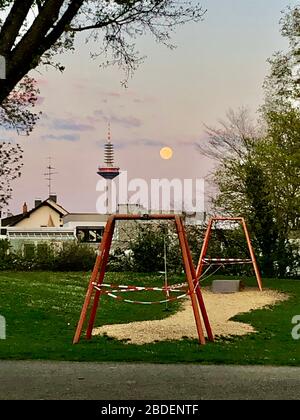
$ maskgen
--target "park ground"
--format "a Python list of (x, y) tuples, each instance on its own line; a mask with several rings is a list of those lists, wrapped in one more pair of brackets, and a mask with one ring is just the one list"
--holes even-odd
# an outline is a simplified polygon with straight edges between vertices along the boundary
[[(271, 307), (235, 316), (236, 321), (251, 324), (258, 333), (238, 337), (217, 337), (217, 341), (200, 347), (196, 340), (185, 339), (177, 341), (158, 342), (144, 345), (133, 345), (104, 336), (97, 336), (88, 342), (83, 340), (76, 346), (72, 346), (72, 339), (81, 309), (90, 274), (73, 273), (30, 272), (1, 272), (0, 277), (0, 314), (6, 318), (7, 326), (7, 340), (0, 340), (0, 360), (36, 360), (106, 362), (186, 363), (208, 364), (300, 366), (300, 340), (292, 339), (292, 320), (296, 315), (300, 315), (300, 282), (295, 280), (264, 279), (264, 287), (286, 293), (290, 298)], [(158, 305), (145, 306), (133, 305), (115, 301), (106, 297), (101, 302), (101, 308), (98, 312), (96, 325), (125, 323), (137, 321), (163, 319), (179, 309), (179, 303), (173, 305), (170, 312)], [(113, 283), (161, 286), (162, 280), (161, 276), (129, 273), (108, 273), (107, 281)], [(255, 287), (255, 279), (244, 279), (248, 287)], [(172, 279), (174, 283), (183, 280), (182, 276)], [(143, 297), (149, 298), (146, 292)], [(162, 298), (158, 293), (157, 298)]]

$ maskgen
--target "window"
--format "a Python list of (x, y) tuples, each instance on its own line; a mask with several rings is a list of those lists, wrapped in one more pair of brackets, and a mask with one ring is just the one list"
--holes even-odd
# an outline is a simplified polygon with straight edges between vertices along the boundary
[(91, 228), (87, 227), (78, 227), (76, 230), (76, 235), (79, 242), (84, 243), (97, 243), (101, 242), (104, 231), (104, 227)]
[(35, 256), (35, 245), (33, 244), (24, 244), (24, 257), (29, 260), (34, 258)]

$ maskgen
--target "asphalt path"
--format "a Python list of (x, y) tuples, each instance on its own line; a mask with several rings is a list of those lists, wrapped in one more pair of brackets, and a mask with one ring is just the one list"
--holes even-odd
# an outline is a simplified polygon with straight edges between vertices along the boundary
[(295, 400), (300, 399), (300, 368), (289, 367), (235, 366), (206, 366), (191, 364), (133, 364), (60, 362), (28, 361), (0, 361), (0, 400), (7, 400), (153, 400), (258, 400)]

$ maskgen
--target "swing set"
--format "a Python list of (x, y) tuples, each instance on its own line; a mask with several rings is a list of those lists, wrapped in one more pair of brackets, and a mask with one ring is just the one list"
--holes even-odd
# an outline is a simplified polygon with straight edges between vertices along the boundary
[[(204, 240), (196, 272), (198, 278), (200, 278), (206, 265), (211, 265), (209, 266), (215, 265), (221, 267), (228, 265), (243, 264), (252, 264), (256, 278), (259, 290), (262, 291), (263, 289), (262, 285), (262, 281), (257, 262), (255, 256), (246, 222), (244, 218), (240, 217), (235, 218), (229, 217), (214, 217), (210, 219), (205, 235)], [(244, 232), (247, 244), (250, 257), (249, 259), (241, 258), (207, 258), (207, 253), (213, 229), (213, 226), (217, 223), (225, 223), (227, 222), (237, 224), (241, 224)]]
[[(203, 321), (209, 342), (214, 342), (214, 337), (205, 305), (202, 293), (200, 282), (208, 270), (213, 265), (223, 266), (229, 263), (247, 263), (252, 262), (260, 290), (262, 290), (262, 283), (252, 247), (249, 234), (244, 219), (240, 218), (214, 218), (210, 220), (205, 236), (197, 270), (194, 266), (192, 257), (182, 219), (180, 216), (171, 214), (163, 215), (125, 215), (117, 214), (109, 217), (99, 249), (95, 265), (90, 280), (79, 320), (73, 341), (73, 344), (77, 344), (80, 340), (86, 320), (88, 319), (86, 334), (86, 339), (91, 340), (98, 307), (102, 295), (106, 295), (116, 300), (128, 303), (149, 305), (154, 304), (166, 304), (166, 309), (169, 302), (181, 299), (189, 296), (190, 298), (195, 321), (199, 343), (203, 345), (206, 344), (202, 322)], [(167, 262), (166, 239), (164, 238), (165, 281), (163, 288), (117, 285), (104, 283), (105, 276), (116, 223), (118, 221), (160, 221), (173, 221), (176, 227), (176, 231), (178, 236), (187, 283), (169, 286), (167, 275)], [(228, 260), (220, 259), (207, 259), (206, 256), (213, 225), (217, 221), (224, 221), (228, 220), (241, 222), (244, 228), (249, 251), (251, 256), (251, 260), (232, 259)], [(167, 299), (153, 302), (144, 302), (123, 298), (120, 294), (131, 292), (140, 292), (141, 291), (160, 291), (165, 293)], [(178, 297), (172, 297), (170, 293), (178, 293)], [(203, 272), (206, 265), (210, 266)]]

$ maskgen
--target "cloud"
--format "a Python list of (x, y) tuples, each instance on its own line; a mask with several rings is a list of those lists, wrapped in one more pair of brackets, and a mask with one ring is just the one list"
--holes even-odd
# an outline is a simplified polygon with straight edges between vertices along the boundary
[[(142, 139), (130, 140), (130, 141), (114, 139), (113, 143), (116, 150), (117, 149), (125, 149), (132, 146), (143, 147), (156, 148), (160, 148), (166, 146), (166, 143), (163, 142), (159, 140), (151, 139)], [(95, 141), (96, 145), (102, 148), (104, 147), (104, 143), (100, 141)]]
[(142, 121), (139, 119), (135, 117), (130, 116), (128, 117), (123, 117), (111, 116), (111, 118), (107, 118), (107, 121), (109, 121), (113, 124), (119, 125), (123, 126), (127, 128), (130, 128), (135, 127), (133, 128), (141, 127), (142, 125)]
[(133, 116), (124, 116), (124, 117), (111, 114), (110, 115), (106, 114), (101, 110), (97, 110), (95, 111), (94, 112), (94, 116), (99, 117), (102, 121), (109, 122), (113, 125), (120, 126), (127, 128), (136, 128), (141, 127), (143, 123), (142, 122), (141, 120)]
[(206, 139), (200, 139), (202, 140), (196, 139), (194, 140), (179, 141), (176, 143), (180, 146), (188, 147), (192, 147), (196, 149), (200, 143), (201, 142), (206, 141)]
[(106, 91), (101, 88), (98, 91), (99, 96), (101, 96), (105, 99), (102, 99), (106, 101), (110, 98), (125, 98), (129, 99), (129, 98), (135, 103), (145, 103), (157, 101), (155, 96), (147, 94), (141, 95), (141, 93), (137, 91), (130, 89), (123, 89), (119, 91)]
[(79, 132), (92, 131), (96, 129), (93, 125), (81, 123), (76, 121), (73, 120), (75, 119), (62, 119), (58, 118), (53, 120), (51, 124), (51, 128), (57, 130), (65, 130)]
[(64, 141), (75, 142), (80, 140), (80, 135), (76, 134), (72, 134), (58, 135), (46, 134), (48, 135), (41, 136), (42, 140), (51, 141)]
[(148, 147), (162, 147), (166, 144), (159, 140), (149, 139), (138, 139), (140, 140), (135, 140), (133, 144), (138, 145), (140, 145)]
[(66, 112), (66, 116), (62, 118), (52, 113), (51, 114), (43, 113), (39, 125), (41, 127), (45, 127), (49, 131), (58, 131), (63, 132), (59, 134), (61, 134), (65, 131), (76, 133), (94, 131), (96, 130), (96, 127), (99, 120), (94, 117), (84, 116), (77, 116)]

